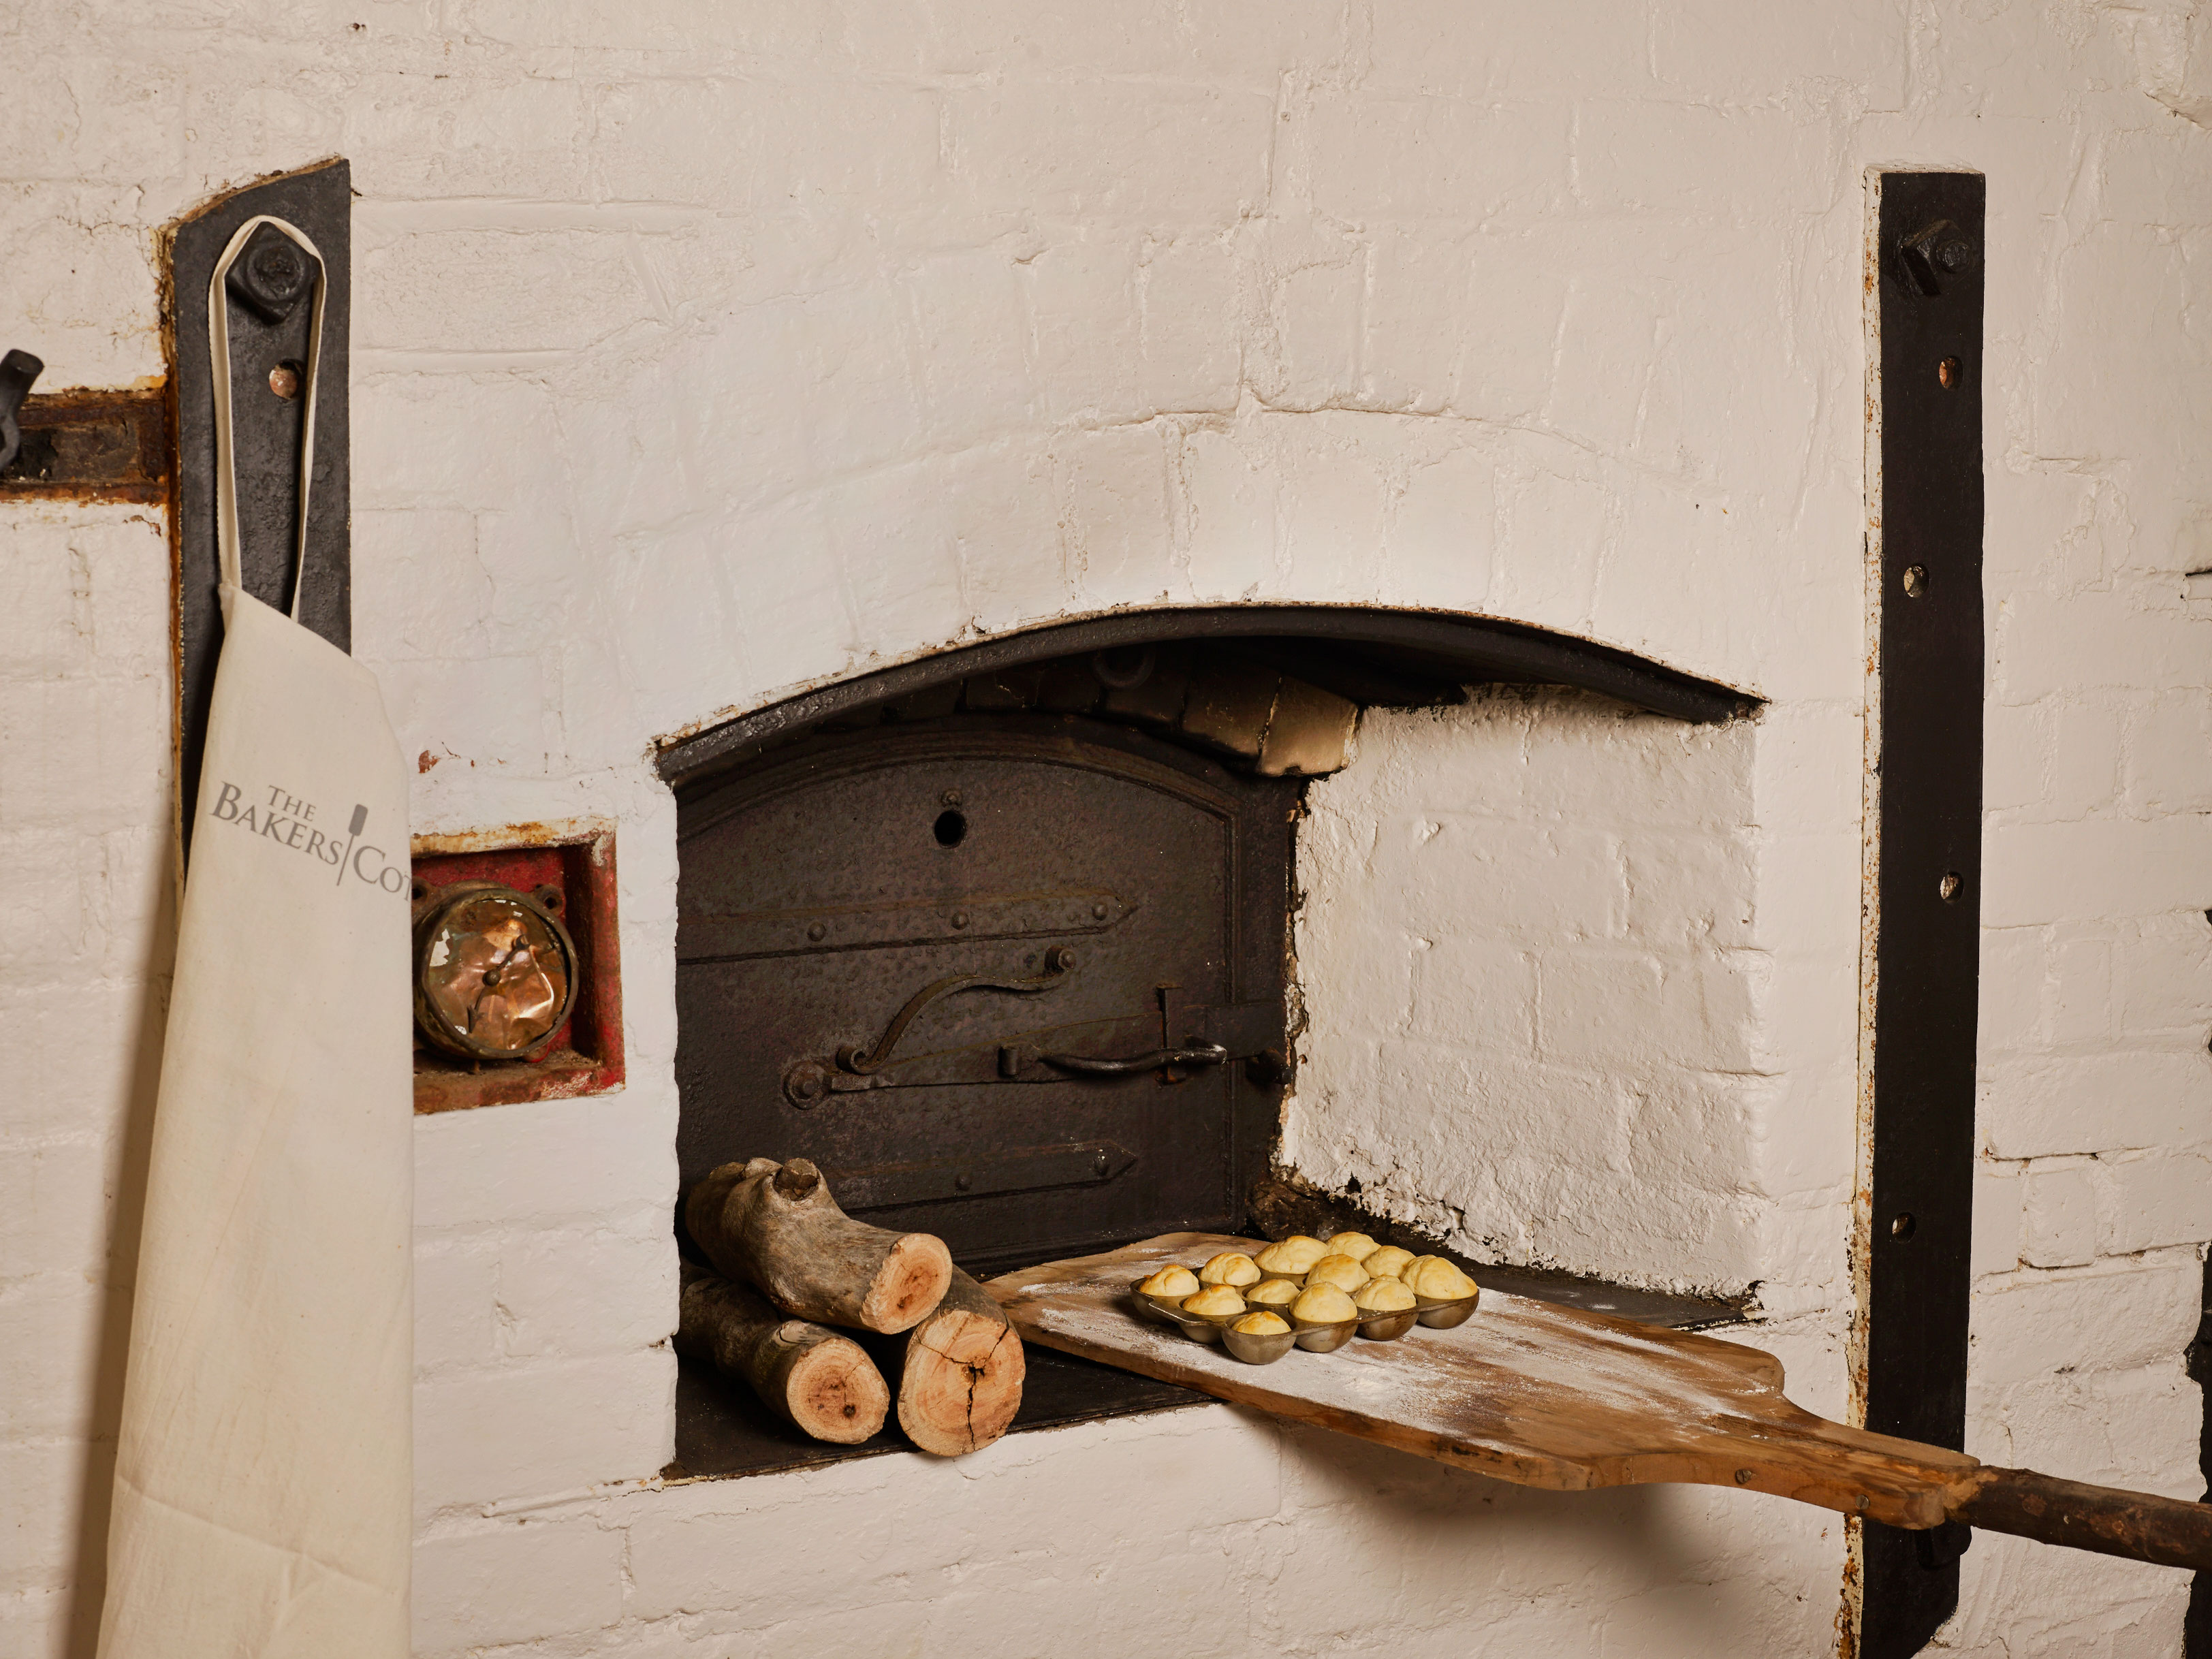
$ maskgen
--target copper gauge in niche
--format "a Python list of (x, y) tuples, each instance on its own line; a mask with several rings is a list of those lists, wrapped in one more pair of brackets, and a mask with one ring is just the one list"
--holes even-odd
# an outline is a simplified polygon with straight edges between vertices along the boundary
[(556, 912), (562, 902), (557, 890), (548, 886), (530, 896), (502, 884), (470, 880), (441, 890), (424, 901), (418, 913), (415, 945), (415, 1006), (417, 1024), (429, 1043), (447, 1053), (473, 1061), (532, 1059), (569, 1018), (578, 977), (575, 946)]

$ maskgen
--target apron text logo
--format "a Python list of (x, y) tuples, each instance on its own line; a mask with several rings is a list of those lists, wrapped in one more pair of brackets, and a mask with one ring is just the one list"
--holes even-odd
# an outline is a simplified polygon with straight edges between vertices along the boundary
[(356, 879), (396, 895), (404, 893), (409, 882), (406, 867), (392, 863), (383, 849), (359, 841), (368, 817), (366, 807), (356, 805), (344, 836), (328, 836), (314, 826), (315, 806), (276, 786), (268, 787), (266, 801), (246, 803), (240, 786), (225, 781), (210, 815), (217, 821), (236, 824), (248, 832), (335, 868), (340, 883), (349, 873)]

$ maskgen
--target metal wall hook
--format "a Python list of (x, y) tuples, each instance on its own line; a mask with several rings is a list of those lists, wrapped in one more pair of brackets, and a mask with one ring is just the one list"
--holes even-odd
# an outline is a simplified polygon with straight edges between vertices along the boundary
[(0, 357), (0, 470), (3, 470), (15, 460), (21, 446), (21, 431), (17, 417), (24, 399), (45, 367), (41, 359), (19, 349), (11, 349)]

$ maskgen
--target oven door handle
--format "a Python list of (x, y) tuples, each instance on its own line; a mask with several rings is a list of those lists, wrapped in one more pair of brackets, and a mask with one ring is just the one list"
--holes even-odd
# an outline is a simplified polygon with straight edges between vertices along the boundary
[(1059, 1070), (1089, 1076), (1125, 1076), (1152, 1072), (1170, 1066), (1218, 1066), (1231, 1058), (1226, 1048), (1219, 1043), (1209, 1042), (1164, 1049), (1125, 1058), (1095, 1057), (1042, 1052), (1034, 1056), (1038, 1062)]
[(893, 1018), (882, 1036), (869, 1047), (847, 1045), (837, 1049), (836, 1058), (839, 1069), (850, 1075), (866, 1077), (878, 1071), (888, 1063), (909, 1024), (929, 1004), (942, 998), (971, 990), (986, 989), (1026, 996), (1054, 989), (1066, 982), (1075, 967), (1075, 952), (1066, 946), (1055, 946), (1045, 952), (1044, 972), (1034, 977), (1017, 978), (989, 972), (945, 976), (927, 985), (910, 997)]

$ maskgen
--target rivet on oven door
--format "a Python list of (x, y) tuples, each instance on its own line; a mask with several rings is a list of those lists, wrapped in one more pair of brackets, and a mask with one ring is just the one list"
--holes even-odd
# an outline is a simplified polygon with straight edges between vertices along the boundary
[(963, 804), (962, 792), (955, 788), (944, 791), (940, 798), (941, 804), (949, 807), (957, 807)]
[(807, 929), (807, 939), (812, 942), (819, 942), (826, 936), (826, 926), (818, 921), (811, 924)]
[(1907, 568), (1903, 573), (1901, 584), (1905, 595), (1917, 599), (1924, 595), (1928, 588), (1927, 574), (1924, 567), (1915, 565)]
[(969, 918), (968, 913), (963, 910), (954, 912), (951, 918), (951, 925), (956, 929), (964, 929), (969, 924)]
[(1091, 908), (1091, 915), (1094, 920), (1103, 920), (1109, 915), (1109, 906), (1103, 902), (1094, 902)]
[(963, 1171), (956, 1174), (954, 1182), (957, 1189), (963, 1192), (970, 1190), (973, 1184), (972, 1176), (968, 1173)]
[(793, 1105), (804, 1109), (810, 1108), (822, 1099), (828, 1091), (829, 1078), (827, 1071), (817, 1062), (807, 1060), (795, 1065), (787, 1073), (784, 1081), (786, 1097)]

